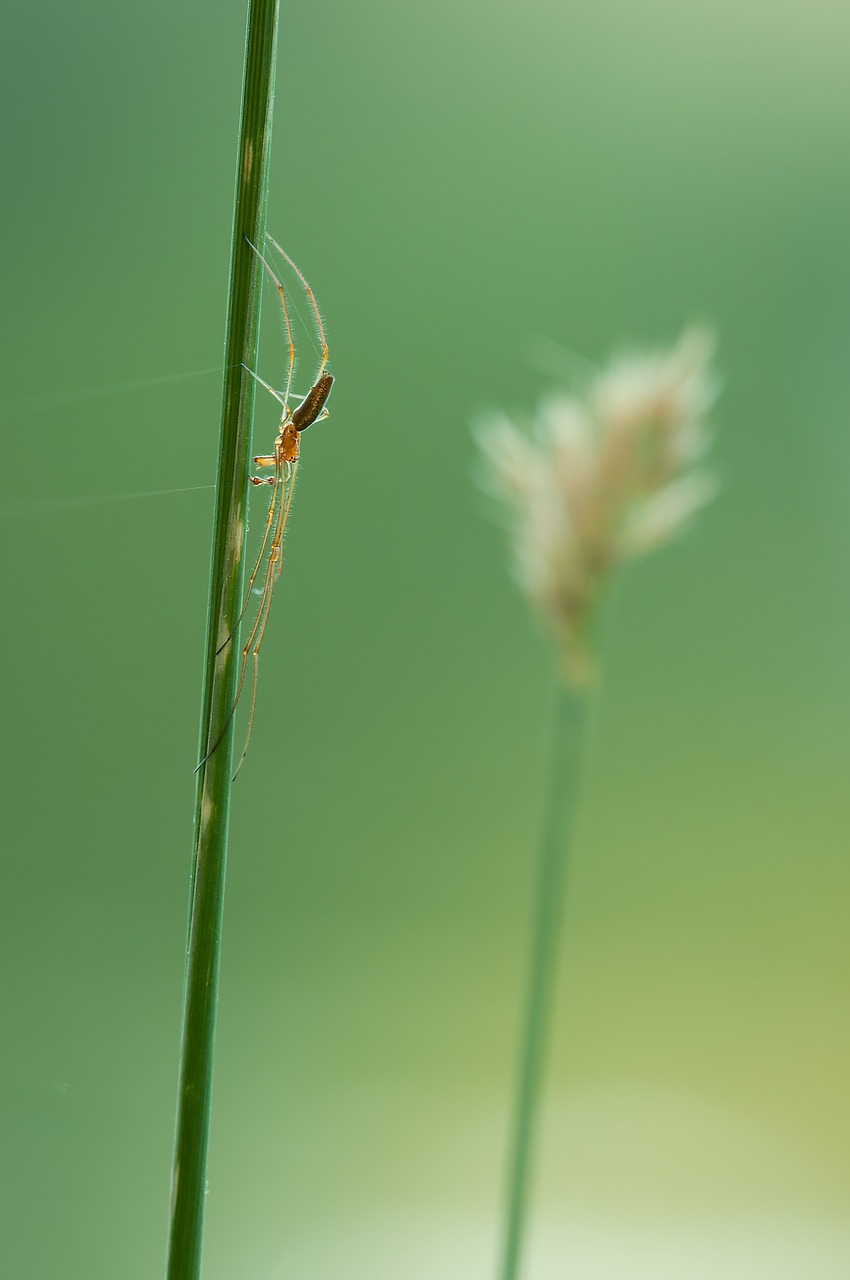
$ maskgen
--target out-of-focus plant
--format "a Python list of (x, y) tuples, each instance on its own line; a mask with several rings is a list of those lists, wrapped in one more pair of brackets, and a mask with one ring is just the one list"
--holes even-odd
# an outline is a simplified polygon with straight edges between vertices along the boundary
[(710, 369), (713, 341), (704, 331), (690, 330), (671, 349), (617, 358), (591, 380), (582, 394), (555, 393), (541, 404), (528, 431), (503, 414), (491, 414), (479, 424), (477, 433), (486, 464), (488, 486), (505, 506), (511, 528), (516, 576), (553, 635), (558, 655), (558, 676), (547, 809), (542, 832), (530, 965), (509, 1156), (500, 1280), (517, 1280), (527, 1208), (536, 1110), (543, 1075), (563, 889), (577, 796), (586, 711), (598, 664), (594, 644), (595, 622), (606, 587), (622, 566), (676, 538), (715, 491), (715, 480), (701, 465), (709, 440), (706, 416), (717, 390)]

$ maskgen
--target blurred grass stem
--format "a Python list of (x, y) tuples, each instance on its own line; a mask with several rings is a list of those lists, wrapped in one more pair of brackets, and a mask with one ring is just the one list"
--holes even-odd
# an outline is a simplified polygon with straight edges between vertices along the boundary
[(255, 367), (259, 324), (260, 284), (259, 260), (248, 244), (264, 244), (279, 0), (249, 0), (235, 200), (215, 521), (214, 525), (199, 755), (201, 759), (221, 735), (221, 741), (198, 773), (178, 1099), (166, 1280), (196, 1280), (200, 1273), (215, 1027), (233, 752), (233, 723), (227, 723), (235, 695), (239, 654), (236, 643), (221, 644), (232, 633), (241, 608), (244, 576), (244, 551), (251, 428), (255, 383), (242, 366)]
[(550, 776), (541, 839), (532, 930), (530, 964), (511, 1137), (504, 1219), (504, 1235), (498, 1280), (516, 1280), (519, 1272), (528, 1205), (536, 1120), (548, 1046), (555, 972), (566, 875), (577, 798), (589, 689), (572, 687), (560, 676), (556, 691), (551, 740)]

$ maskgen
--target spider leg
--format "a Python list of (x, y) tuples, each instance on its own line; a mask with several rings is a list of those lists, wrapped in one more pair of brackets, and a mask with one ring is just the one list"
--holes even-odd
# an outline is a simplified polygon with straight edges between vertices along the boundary
[(267, 382), (256, 373), (243, 363), (242, 366), (249, 375), (266, 390), (281, 404), (284, 409), (285, 413), (288, 413), (288, 407), (284, 398)]
[[(212, 755), (221, 743), (233, 719), (240, 699), (246, 676), (249, 652), (257, 634), (264, 612), (267, 618), (273, 587), (272, 565), (276, 557), (274, 547), (278, 542), (278, 530), (283, 513), (287, 519), (291, 503), (291, 491), (281, 498), (281, 488), (287, 489), (295, 477), (286, 473), (282, 458), (277, 458), (276, 465), (275, 485), (269, 508), (269, 512), (262, 544), (250, 578), (243, 607), (231, 633), (217, 651), (217, 656), (230, 643), (247, 611), (272, 528), (274, 527), (273, 549), (266, 569), (259, 612), (243, 651), (235, 696), (226, 720), (217, 738), (195, 768), (196, 773)], [(255, 678), (253, 703), (256, 697), (256, 669)]]
[(282, 305), (289, 350), (289, 366), (284, 399), (288, 401), (295, 364), (295, 348), (289, 311), (284, 286), (264, 256), (249, 239), (248, 242), (260, 260), (277, 289)]
[(275, 476), (265, 478), (259, 483), (269, 483), (274, 486), (269, 508), (265, 530), (257, 557), (249, 578), (245, 598), (242, 609), (229, 636), (225, 639), (216, 651), (217, 656), (229, 644), (239, 627), (248, 609), (255, 583), (275, 520), (280, 497), (280, 490), (281, 484), (285, 484), (282, 468), (278, 466), (279, 459), (277, 455), (271, 455), (271, 464), (276, 466)]
[[(267, 234), (267, 239), (290, 266), (298, 277), (308, 296), (316, 319), (318, 334), (322, 349), (322, 359), (318, 370), (314, 378), (314, 384), (318, 379), (328, 363), (328, 346), (320, 311), (312, 289), (301, 271), (289, 256), (274, 239), (273, 237)], [(282, 293), (282, 287), (274, 276), (276, 281)]]
[(270, 613), (275, 582), (282, 572), (283, 562), (283, 539), (291, 507), (297, 470), (297, 461), (292, 466), (288, 479), (285, 497), (279, 509), (268, 560), (260, 607), (250, 636), (243, 651), (243, 660), (240, 681), (240, 692), (247, 664), (249, 652), (253, 649), (253, 669), (252, 694), (247, 733), (241, 757), (233, 777), (234, 781), (247, 754), (251, 738), (255, 714), (258, 682), (259, 655)]

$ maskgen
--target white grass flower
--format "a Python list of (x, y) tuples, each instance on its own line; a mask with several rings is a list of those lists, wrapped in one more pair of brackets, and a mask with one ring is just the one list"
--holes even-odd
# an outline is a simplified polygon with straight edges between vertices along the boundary
[(674, 539), (717, 490), (713, 477), (698, 465), (709, 443), (706, 416), (717, 390), (710, 368), (713, 341), (703, 330), (690, 330), (670, 349), (618, 358), (592, 379), (581, 397), (560, 393), (542, 401), (529, 434), (503, 414), (493, 415), (481, 424), (477, 435), (488, 465), (491, 486), (512, 513), (517, 578), (554, 630), (570, 683), (581, 685), (592, 675), (587, 632), (597, 600), (611, 573), (619, 566)]

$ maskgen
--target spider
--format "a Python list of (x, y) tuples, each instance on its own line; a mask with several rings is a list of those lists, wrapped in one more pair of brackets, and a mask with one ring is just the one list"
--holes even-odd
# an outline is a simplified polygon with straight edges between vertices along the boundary
[(221, 742), (236, 711), (243, 690), (249, 659), (253, 657), (252, 695), (247, 732), (242, 754), (233, 777), (237, 776), (248, 751), (256, 708), (259, 654), (268, 621), (275, 584), (283, 568), (283, 539), (291, 507), (299, 461), (301, 433), (314, 423), (328, 416), (326, 404), (334, 379), (327, 370), (328, 348), (321, 316), (313, 291), (299, 268), (271, 236), (266, 236), (270, 243), (296, 274), (305, 290), (315, 317), (322, 354), (312, 387), (295, 409), (289, 405), (295, 361), (295, 348), (289, 309), (283, 284), (263, 254), (251, 245), (280, 295), (289, 350), (286, 386), (282, 394), (246, 366), (246, 372), (276, 399), (282, 408), (280, 423), (272, 454), (255, 456), (254, 462), (258, 468), (273, 468), (273, 475), (252, 475), (249, 479), (254, 486), (271, 485), (272, 492), (265, 529), (258, 554), (249, 578), (243, 607), (231, 633), (218, 648), (217, 656), (231, 643), (247, 611), (264, 562), (266, 566), (261, 579), (259, 609), (243, 649), (235, 698), (226, 721), (217, 739), (198, 765), (198, 769), (209, 759)]

